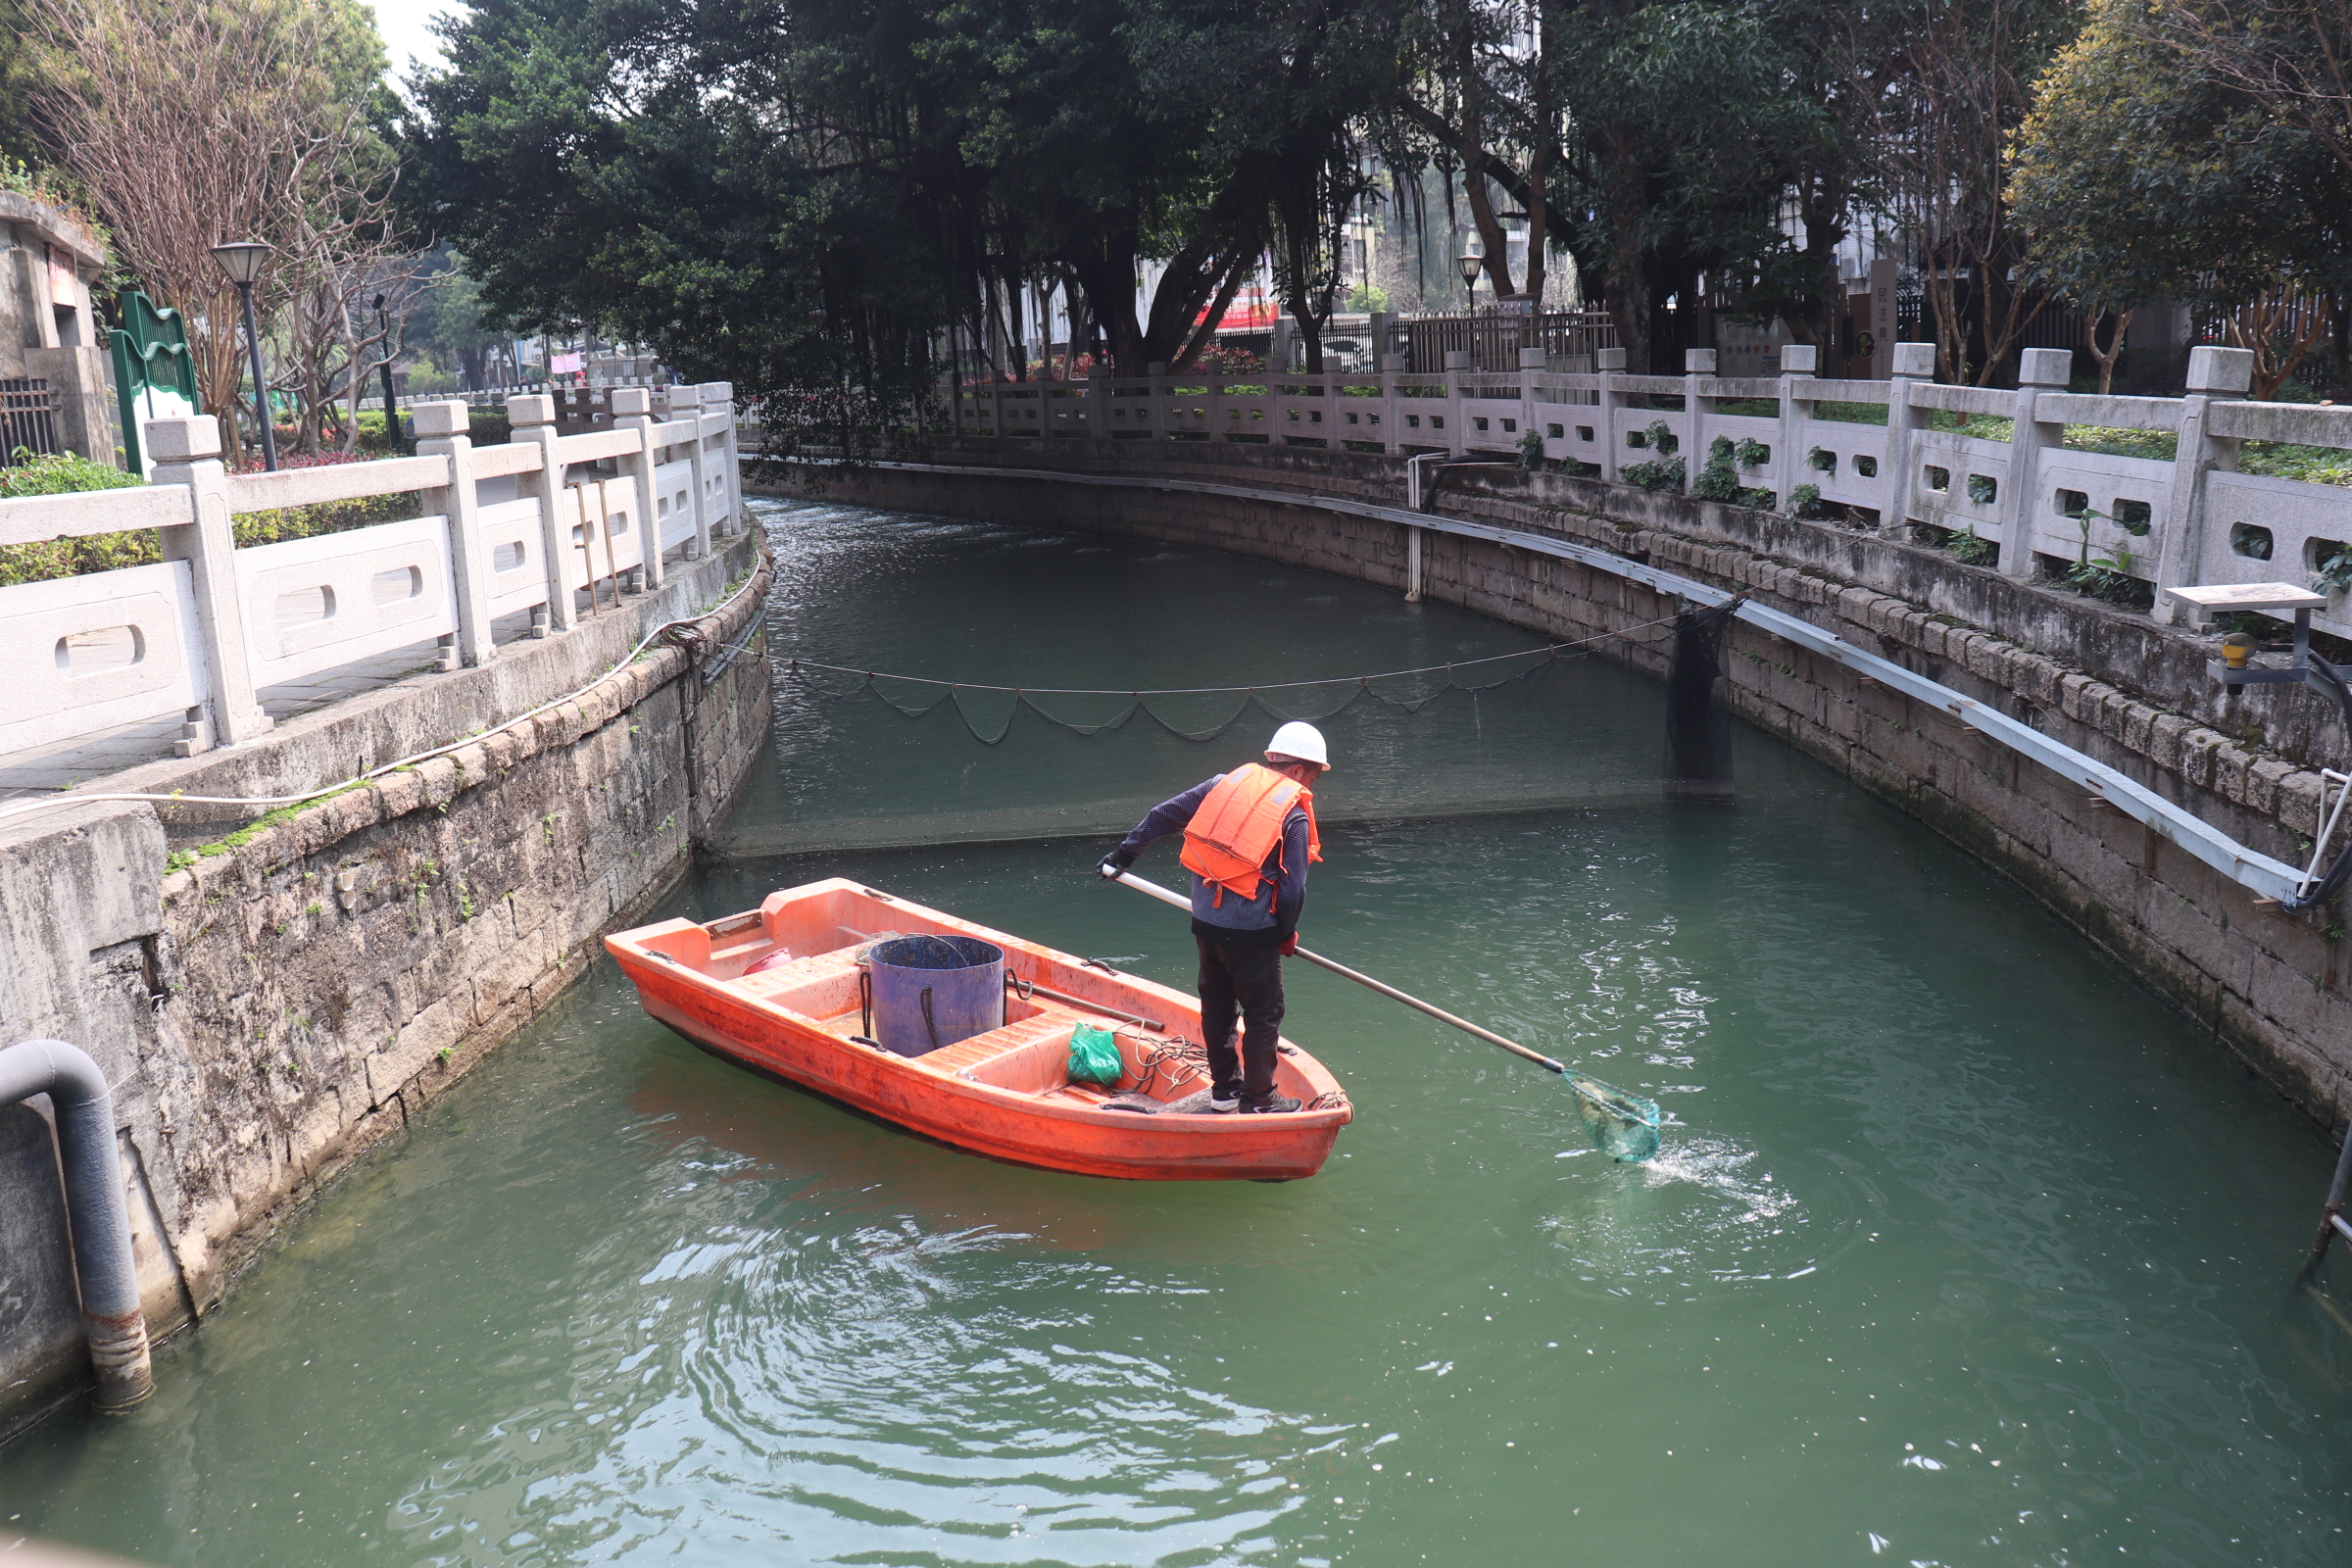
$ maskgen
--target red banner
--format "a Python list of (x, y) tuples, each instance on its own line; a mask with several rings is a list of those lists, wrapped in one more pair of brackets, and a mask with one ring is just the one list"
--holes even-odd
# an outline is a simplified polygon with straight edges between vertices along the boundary
[[(1220, 318), (1218, 324), (1219, 330), (1268, 330), (1281, 319), (1283, 313), (1279, 301), (1254, 284), (1239, 291)], [(1204, 309), (1196, 319), (1196, 325), (1206, 318), (1207, 313)]]

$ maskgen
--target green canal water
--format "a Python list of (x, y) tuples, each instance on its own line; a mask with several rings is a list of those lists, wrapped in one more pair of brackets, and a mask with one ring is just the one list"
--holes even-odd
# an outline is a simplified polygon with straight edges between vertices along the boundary
[[(159, 1396), (126, 1419), (61, 1414), (0, 1452), (0, 1539), (20, 1529), (167, 1564), (2342, 1564), (2352, 1559), (2352, 1344), (2329, 1303), (2291, 1289), (2330, 1160), (2322, 1142), (2202, 1037), (2008, 886), (1812, 761), (1743, 731), (1736, 809), (1670, 808), (1655, 799), (1660, 689), (1587, 658), (1412, 713), (1371, 703), (1333, 718), (1328, 845), (1304, 923), (1312, 945), (1661, 1100), (1674, 1122), (1655, 1164), (1620, 1168), (1590, 1152), (1557, 1081), (1318, 972), (1293, 966), (1290, 1033), (1341, 1072), (1358, 1111), (1322, 1175), (1294, 1185), (1110, 1184), (1002, 1166), (917, 1142), (720, 1063), (645, 1021), (608, 964), (324, 1199), (216, 1317), (158, 1356)], [(771, 622), (778, 656), (1019, 686), (1210, 686), (1462, 662), (1530, 645), (1524, 633), (1334, 579), (1207, 554), (806, 506), (766, 514), (790, 582)], [(1262, 746), (1261, 715), (1201, 746), (1142, 723), (1091, 740), (1024, 718), (991, 749), (944, 710), (906, 719), (864, 691), (830, 697), (784, 669), (772, 766), (672, 909), (710, 916), (796, 882), (842, 873), (1181, 985), (1192, 962), (1182, 917), (1088, 875), (1102, 838), (975, 842), (1111, 820)], [(823, 823), (838, 840), (920, 845), (801, 854)]]

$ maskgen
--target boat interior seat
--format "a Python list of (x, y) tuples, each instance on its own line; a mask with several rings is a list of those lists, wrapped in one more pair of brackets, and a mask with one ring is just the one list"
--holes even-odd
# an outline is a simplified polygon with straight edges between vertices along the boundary
[[(1155, 1035), (1121, 1027), (1112, 1031), (1124, 1067), (1115, 1084), (1074, 1086), (1068, 1076), (1069, 1042), (1076, 1023), (1087, 1020), (1081, 1015), (1057, 1008), (1054, 1015), (1034, 1020), (1040, 1027), (961, 1070), (966, 1079), (1018, 1093), (1045, 1096), (1076, 1088), (1091, 1094), (1132, 1093), (1148, 1083), (1151, 1097), (1164, 1101), (1180, 1099), (1208, 1083), (1190, 1067), (1172, 1061), (1156, 1063), (1152, 1059), (1164, 1045)], [(1009, 1028), (978, 1039), (987, 1040), (1013, 1033)]]
[[(1000, 1063), (1042, 1049), (1050, 1054), (1057, 1050), (1065, 1062), (1073, 1020), (1069, 1016), (1032, 1007), (1027, 1016), (1012, 1018), (1004, 1026), (911, 1058), (926, 1067), (1001, 1087), (1013, 1087), (1003, 1080)], [(1019, 1005), (1009, 998), (1007, 1005)]]
[(857, 948), (847, 948), (800, 958), (751, 974), (741, 974), (729, 984), (763, 1001), (811, 1017), (827, 1017), (858, 1004)]
[[(1007, 996), (1005, 1025), (907, 1059), (924, 1067), (1021, 1094), (1048, 1096), (1072, 1089), (1067, 1071), (1070, 1038), (1081, 1020), (1106, 1026), (1110, 1021), (1050, 1002)], [(747, 975), (740, 970), (774, 949), (762, 940), (734, 955), (737, 977), (724, 983), (764, 1003), (816, 1021), (830, 1033), (846, 1037), (858, 1032), (860, 1003), (856, 945), (813, 954)], [(1104, 1094), (1133, 1090), (1149, 1070), (1148, 1058), (1159, 1043), (1152, 1034), (1119, 1025), (1114, 1032), (1126, 1069), (1115, 1086), (1083, 1088)], [(1203, 1085), (1177, 1068), (1152, 1073), (1152, 1095), (1174, 1100)]]

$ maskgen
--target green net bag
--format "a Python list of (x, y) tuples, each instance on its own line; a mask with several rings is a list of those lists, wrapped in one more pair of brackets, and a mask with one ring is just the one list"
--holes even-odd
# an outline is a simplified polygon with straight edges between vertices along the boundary
[(1656, 1102), (1571, 1069), (1565, 1076), (1581, 1116), (1596, 1147), (1619, 1162), (1644, 1162), (1655, 1155), (1660, 1146), (1661, 1109)]
[(1067, 1075), (1070, 1081), (1113, 1085), (1123, 1073), (1124, 1066), (1113, 1033), (1081, 1022), (1074, 1027), (1070, 1043)]

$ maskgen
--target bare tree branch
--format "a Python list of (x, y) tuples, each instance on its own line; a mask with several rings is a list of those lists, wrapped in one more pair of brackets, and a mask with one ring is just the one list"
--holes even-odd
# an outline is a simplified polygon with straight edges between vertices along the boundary
[[(257, 286), (257, 308), (268, 314), (313, 287), (324, 257), (362, 254), (387, 243), (389, 158), (334, 79), (341, 40), (324, 9), (293, 0), (225, 7), (201, 0), (24, 0), (41, 66), (34, 112), (112, 232), (119, 258), (152, 295), (180, 309), (188, 325), (200, 392), (206, 405), (225, 419), (225, 450), (238, 452), (239, 397), (245, 369), (238, 295), (210, 254), (212, 245), (255, 239), (275, 248), (271, 268)], [(307, 369), (271, 379), (314, 386)]]

